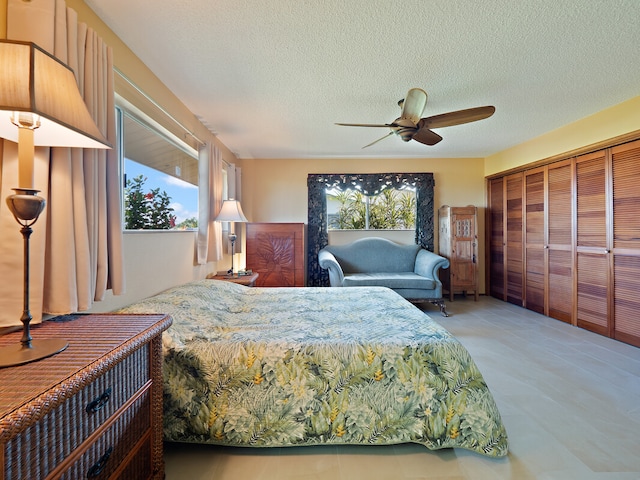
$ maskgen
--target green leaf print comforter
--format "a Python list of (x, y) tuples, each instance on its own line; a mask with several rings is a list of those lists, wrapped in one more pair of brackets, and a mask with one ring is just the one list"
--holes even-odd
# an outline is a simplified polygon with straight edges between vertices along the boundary
[(128, 313), (165, 313), (173, 316), (173, 326), (163, 334), (164, 418), (164, 439), (171, 441), (262, 447), (334, 444), (377, 444), (420, 443), (431, 449), (459, 447), (497, 458), (508, 454), (507, 435), (494, 400), (482, 376), (466, 349), (450, 333), (392, 290), (380, 287), (326, 288), (250, 288), (228, 282), (202, 280), (177, 287), (121, 310)]

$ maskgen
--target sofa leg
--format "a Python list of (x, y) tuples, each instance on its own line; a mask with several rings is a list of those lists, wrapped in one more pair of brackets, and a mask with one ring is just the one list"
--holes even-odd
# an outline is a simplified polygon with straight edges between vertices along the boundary
[(441, 313), (444, 317), (448, 317), (449, 315), (446, 311), (446, 307), (444, 299), (439, 299), (441, 300), (430, 300), (430, 304), (431, 303), (439, 307)]

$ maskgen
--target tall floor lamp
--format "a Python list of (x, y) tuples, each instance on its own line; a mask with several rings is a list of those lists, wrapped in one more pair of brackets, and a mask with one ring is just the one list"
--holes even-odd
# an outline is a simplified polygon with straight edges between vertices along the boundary
[(32, 231), (32, 227), (45, 207), (45, 200), (37, 195), (40, 190), (34, 189), (34, 146), (97, 148), (111, 148), (95, 124), (79, 92), (73, 71), (66, 65), (33, 43), (0, 40), (0, 137), (18, 143), (18, 187), (13, 189), (16, 193), (7, 197), (8, 207), (21, 227), (24, 246), (24, 265), (23, 269), (24, 285), (23, 312), (20, 319), (23, 325), (21, 343), (0, 348), (0, 368), (28, 363), (48, 357), (64, 350), (69, 345), (66, 339), (32, 339), (30, 333), (31, 314), (29, 304), (29, 241)]
[[(224, 200), (220, 212), (216, 218), (216, 221), (225, 222), (223, 221), (234, 222), (249, 222), (243, 213), (239, 200), (229, 199), (228, 200)], [(229, 276), (235, 276), (234, 267), (235, 243), (237, 236), (234, 232), (233, 224), (232, 222), (228, 236), (231, 243), (231, 269), (227, 272)]]

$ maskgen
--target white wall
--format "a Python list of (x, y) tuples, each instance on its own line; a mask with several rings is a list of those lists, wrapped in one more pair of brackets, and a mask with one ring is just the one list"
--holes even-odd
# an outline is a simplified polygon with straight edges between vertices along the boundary
[(195, 252), (196, 231), (173, 231), (169, 232), (137, 231), (124, 233), (125, 272), (126, 286), (126, 291), (124, 295), (115, 296), (109, 291), (103, 301), (96, 302), (90, 312), (107, 312), (127, 305), (176, 285), (203, 278), (209, 273), (216, 271), (216, 263), (201, 265), (196, 265)]

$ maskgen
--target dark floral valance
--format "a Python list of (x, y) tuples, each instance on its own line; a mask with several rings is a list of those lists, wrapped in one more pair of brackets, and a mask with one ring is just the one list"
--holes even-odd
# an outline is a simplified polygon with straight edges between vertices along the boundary
[(327, 219), (326, 189), (334, 189), (343, 190), (356, 188), (366, 195), (376, 195), (386, 188), (398, 189), (404, 186), (415, 187), (417, 208), (416, 221), (416, 243), (433, 252), (434, 244), (434, 227), (433, 223), (434, 209), (434, 181), (432, 173), (379, 173), (377, 174), (309, 174), (307, 179), (308, 193), (307, 282), (308, 286), (328, 286), (328, 274), (318, 265), (318, 252), (328, 244)]

